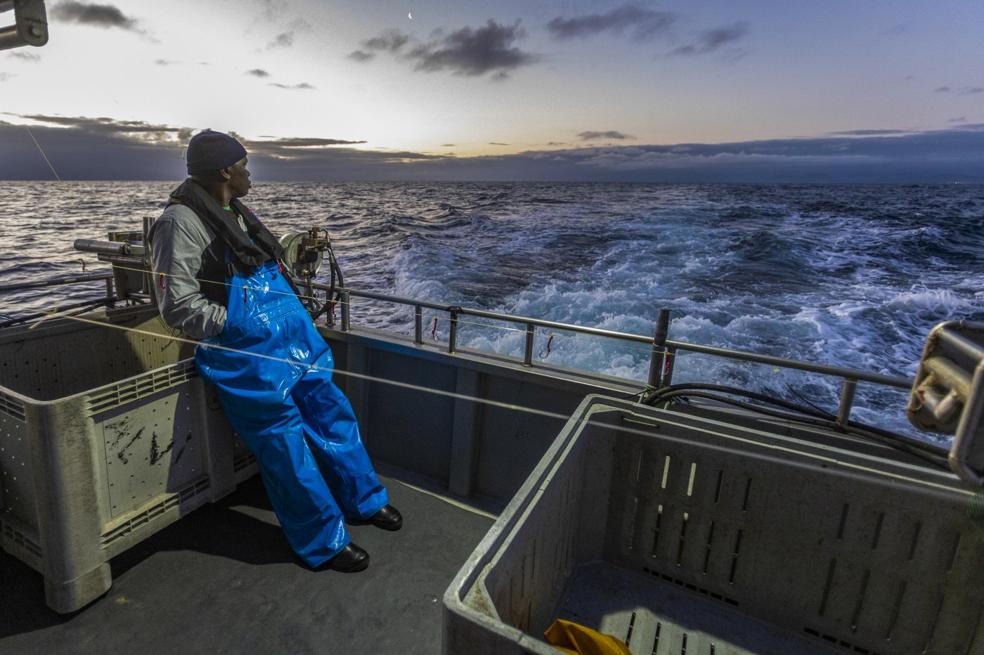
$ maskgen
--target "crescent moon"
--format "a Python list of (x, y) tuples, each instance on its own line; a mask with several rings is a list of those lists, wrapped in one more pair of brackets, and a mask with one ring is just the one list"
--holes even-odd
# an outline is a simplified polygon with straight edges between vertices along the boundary
[(408, 19), (413, 20), (412, 12), (408, 12)]

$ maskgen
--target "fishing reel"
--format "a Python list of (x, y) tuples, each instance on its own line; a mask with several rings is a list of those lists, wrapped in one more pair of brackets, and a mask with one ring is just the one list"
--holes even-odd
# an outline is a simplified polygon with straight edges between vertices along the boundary
[[(300, 279), (304, 293), (298, 293), (315, 320), (326, 313), (330, 326), (334, 321), (333, 309), (341, 299), (341, 294), (337, 287), (344, 287), (343, 275), (333, 252), (331, 239), (327, 229), (313, 227), (305, 231), (288, 233), (281, 237), (279, 241), (284, 251), (282, 261), (290, 276)], [(314, 280), (324, 263), (325, 259), (329, 262), (330, 282), (324, 302), (315, 297)]]
[(280, 243), (284, 250), (283, 261), (292, 275), (303, 280), (313, 280), (320, 269), (324, 259), (325, 253), (331, 250), (331, 241), (329, 233), (324, 229), (313, 227), (306, 231), (289, 233), (280, 238)]

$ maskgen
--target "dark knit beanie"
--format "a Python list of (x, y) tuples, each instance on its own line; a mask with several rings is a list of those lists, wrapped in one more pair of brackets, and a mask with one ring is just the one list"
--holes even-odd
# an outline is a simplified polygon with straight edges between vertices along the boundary
[(200, 175), (228, 167), (246, 157), (247, 153), (243, 145), (236, 139), (226, 134), (207, 129), (193, 136), (189, 142), (186, 157), (188, 175)]

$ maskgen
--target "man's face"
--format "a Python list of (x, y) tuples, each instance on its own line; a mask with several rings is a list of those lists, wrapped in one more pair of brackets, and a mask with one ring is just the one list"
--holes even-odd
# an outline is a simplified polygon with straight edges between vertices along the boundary
[(227, 170), (230, 176), (227, 182), (233, 193), (233, 197), (239, 198), (247, 195), (251, 187), (250, 174), (247, 168), (247, 158), (243, 158), (225, 170)]

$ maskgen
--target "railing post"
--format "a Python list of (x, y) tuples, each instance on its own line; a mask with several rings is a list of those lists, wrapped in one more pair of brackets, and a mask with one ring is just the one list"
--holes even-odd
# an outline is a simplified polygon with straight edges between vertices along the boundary
[(341, 291), (341, 302), (342, 306), (341, 311), (341, 331), (346, 332), (350, 331), (350, 295), (348, 291)]
[(419, 305), (414, 305), (414, 343), (418, 345), (422, 345), (422, 307)]
[(454, 354), (456, 347), (458, 324), (458, 315), (462, 307), (454, 306), (450, 308), (450, 323), (448, 349), (448, 354)]
[(857, 380), (848, 378), (844, 378), (842, 385), (839, 405), (838, 407), (837, 426), (844, 429), (848, 424), (857, 385)]
[(524, 366), (532, 366), (532, 360), (534, 344), (535, 325), (531, 323), (527, 323), (526, 328), (526, 336), (525, 343), (524, 360), (523, 362)]
[(663, 373), (665, 358), (665, 347), (667, 338), (669, 322), (669, 309), (660, 309), (653, 339), (649, 369), (648, 382), (648, 386), (658, 388), (664, 386), (664, 378)]
[[(106, 298), (110, 299), (114, 298), (114, 288), (112, 276), (105, 279)], [(115, 302), (111, 304), (115, 306)]]

